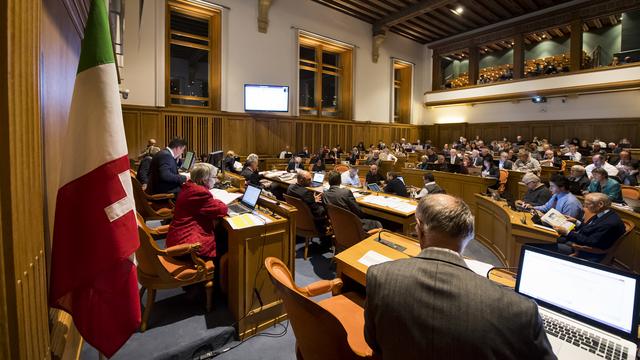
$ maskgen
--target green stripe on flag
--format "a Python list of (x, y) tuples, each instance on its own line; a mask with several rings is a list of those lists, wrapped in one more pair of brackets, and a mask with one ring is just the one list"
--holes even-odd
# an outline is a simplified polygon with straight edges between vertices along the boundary
[(110, 31), (107, 13), (104, 0), (92, 0), (91, 8), (88, 17), (87, 24), (85, 30), (84, 38), (82, 42), (80, 58), (77, 73), (81, 72), (95, 66), (115, 62), (114, 58)]

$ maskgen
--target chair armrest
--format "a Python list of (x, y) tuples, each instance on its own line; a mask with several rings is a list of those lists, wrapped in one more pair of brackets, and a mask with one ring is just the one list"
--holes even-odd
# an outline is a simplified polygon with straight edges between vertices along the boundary
[(571, 247), (576, 251), (584, 252), (594, 254), (604, 254), (608, 253), (609, 249), (605, 250), (588, 246), (580, 245), (571, 243)]
[(182, 244), (170, 247), (166, 249), (162, 250), (163, 254), (171, 257), (175, 257), (187, 254), (196, 253), (200, 248), (200, 243), (193, 244)]
[(164, 235), (168, 233), (170, 225), (162, 225), (151, 229), (151, 234), (154, 235)]
[(173, 199), (175, 198), (175, 194), (170, 193), (158, 194), (150, 195), (145, 193), (147, 199), (153, 201), (166, 200)]
[(300, 289), (303, 294), (309, 297), (311, 297), (326, 293), (331, 291), (335, 293), (343, 286), (343, 281), (339, 278), (331, 280), (321, 280), (313, 283), (305, 287)]

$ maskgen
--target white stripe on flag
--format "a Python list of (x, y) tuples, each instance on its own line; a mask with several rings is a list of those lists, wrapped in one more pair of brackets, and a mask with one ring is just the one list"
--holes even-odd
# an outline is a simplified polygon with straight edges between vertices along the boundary
[(112, 222), (127, 214), (135, 208), (134, 204), (132, 186), (129, 171), (126, 171), (119, 174), (118, 176), (121, 184), (126, 193), (125, 197), (112, 204), (108, 206), (104, 209), (107, 216), (111, 222)]

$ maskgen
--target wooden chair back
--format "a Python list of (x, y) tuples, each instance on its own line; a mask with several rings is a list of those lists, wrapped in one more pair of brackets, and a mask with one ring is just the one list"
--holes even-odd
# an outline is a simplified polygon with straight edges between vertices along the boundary
[(623, 198), (627, 198), (635, 200), (640, 200), (640, 187), (636, 187), (632, 186), (622, 185), (621, 190)]
[(296, 228), (297, 232), (303, 236), (317, 234), (317, 230), (314, 222), (314, 218), (309, 207), (301, 199), (285, 194), (284, 195), (285, 201), (290, 205), (296, 208), (298, 212), (296, 219)]
[(629, 220), (623, 219), (624, 227), (625, 225), (625, 230), (624, 234), (619, 237), (609, 249), (607, 249), (607, 254), (605, 258), (600, 263), (607, 264), (612, 264), (614, 259), (614, 255), (615, 255), (619, 247), (635, 228), (635, 224)]
[(364, 231), (359, 217), (351, 212), (335, 205), (328, 204), (327, 207), (328, 214), (334, 231), (335, 239), (336, 253), (346, 249), (356, 244), (367, 237), (367, 235)]
[(296, 342), (298, 359), (310, 360), (333, 359), (363, 359), (353, 352), (348, 342), (347, 332), (339, 320), (334, 315), (312, 300), (301, 293), (295, 284), (289, 270), (283, 262), (273, 257), (265, 258), (265, 263), (269, 276), (277, 291), (281, 296), (296, 338)]

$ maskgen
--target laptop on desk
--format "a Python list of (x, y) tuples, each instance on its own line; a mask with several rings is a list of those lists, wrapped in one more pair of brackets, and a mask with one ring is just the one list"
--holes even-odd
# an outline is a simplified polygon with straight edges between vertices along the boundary
[(312, 187), (318, 187), (323, 185), (325, 173), (316, 172), (313, 176), (312, 181), (310, 185)]
[(636, 359), (638, 328), (638, 275), (625, 272), (596, 263), (570, 257), (531, 246), (522, 246), (516, 288), (517, 293), (535, 300), (538, 304), (544, 327), (555, 354), (560, 359)]
[(228, 205), (228, 211), (229, 215), (238, 215), (246, 213), (251, 213), (255, 209), (256, 205), (261, 193), (262, 189), (259, 187), (251, 185), (248, 185), (239, 203), (235, 203)]

